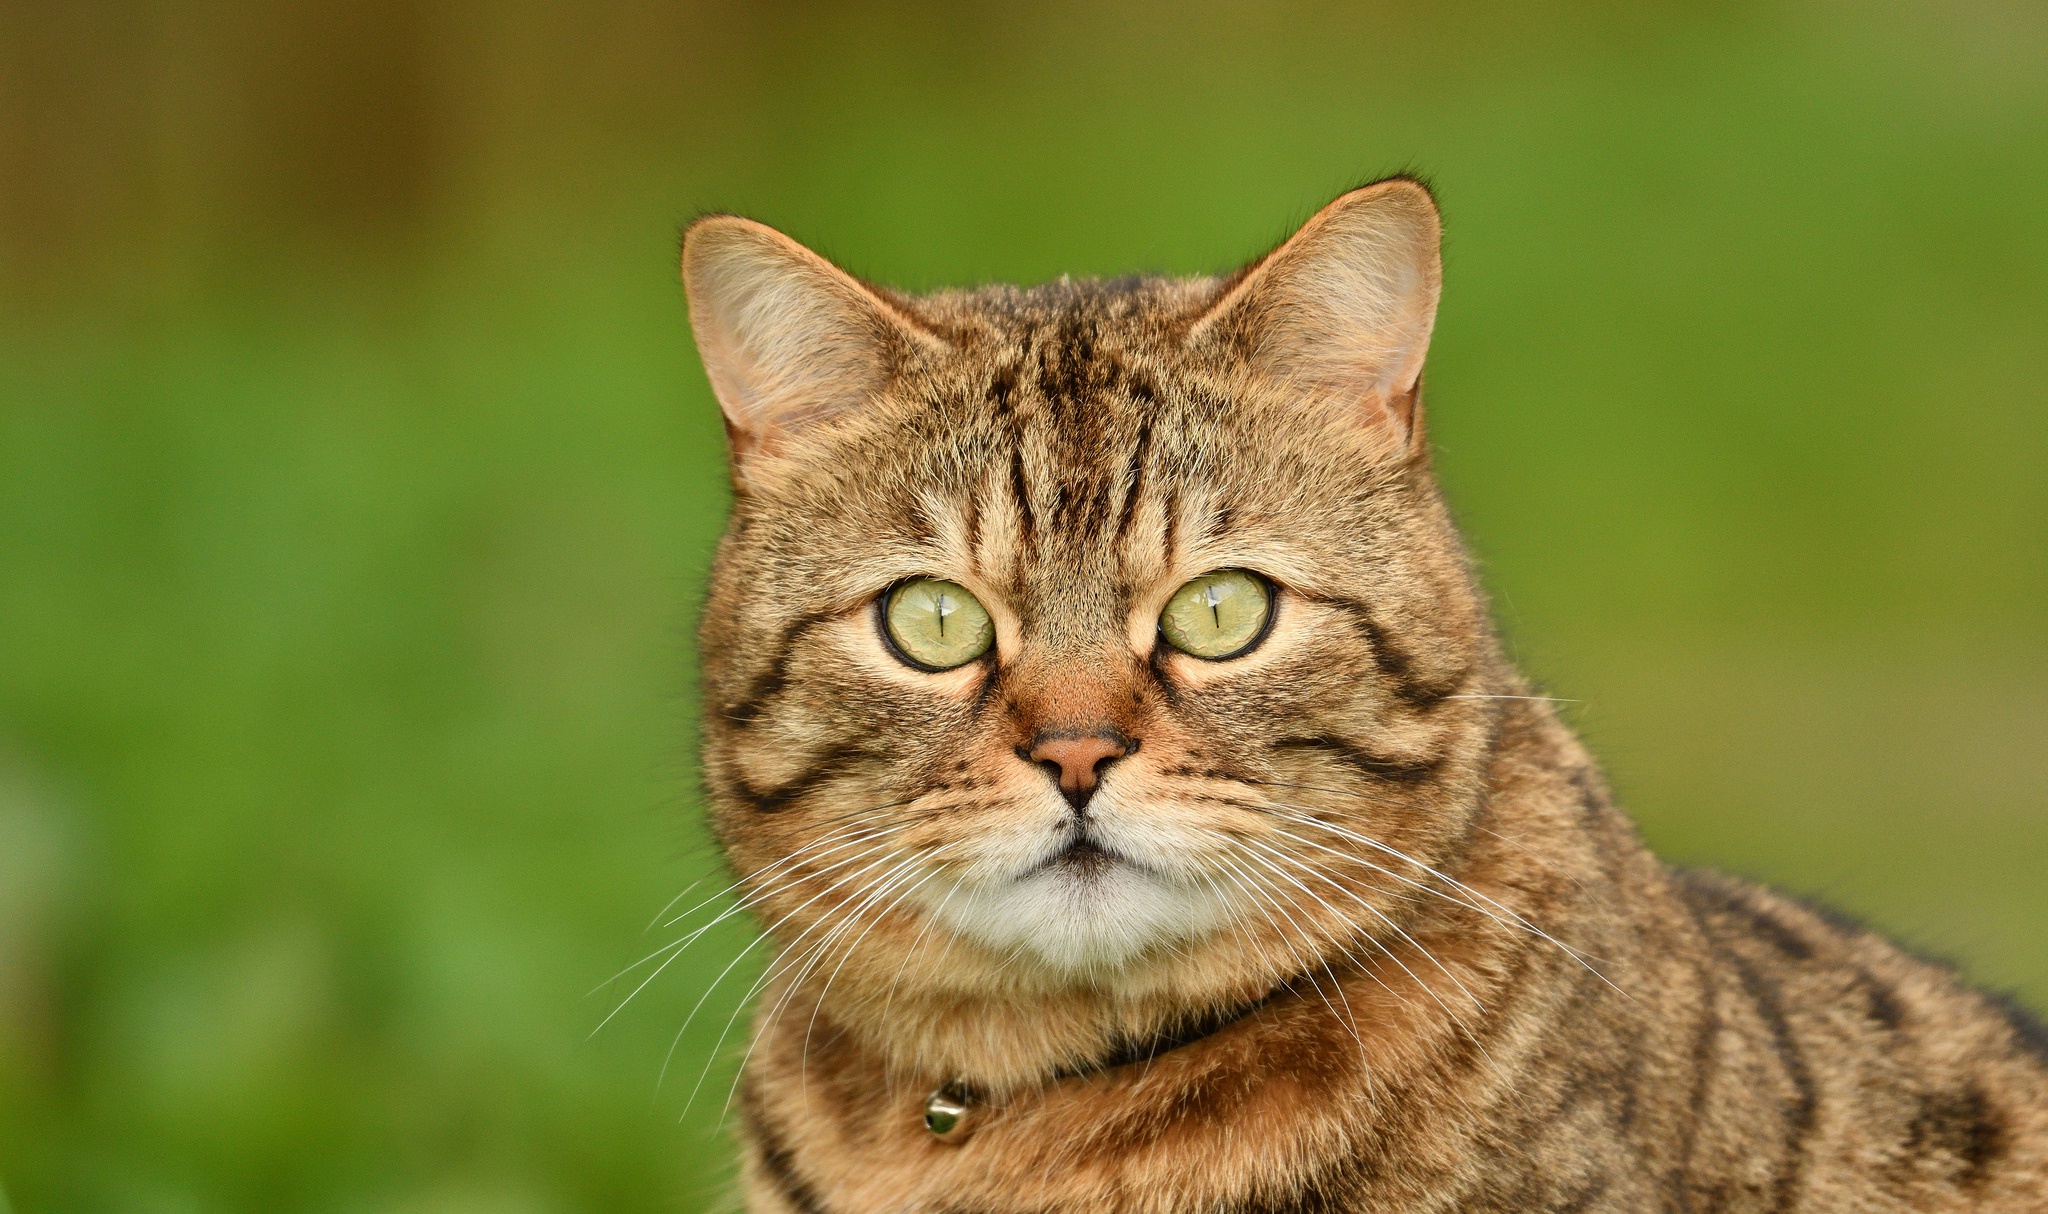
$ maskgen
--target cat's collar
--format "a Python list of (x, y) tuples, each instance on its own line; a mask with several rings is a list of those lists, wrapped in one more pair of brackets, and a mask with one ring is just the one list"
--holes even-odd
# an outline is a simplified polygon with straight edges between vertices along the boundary
[[(1257, 998), (1218, 1009), (1191, 1020), (1182, 1021), (1149, 1038), (1125, 1042), (1108, 1055), (1081, 1065), (1060, 1067), (1044, 1082), (1046, 1086), (1097, 1075), (1125, 1066), (1151, 1063), (1160, 1057), (1211, 1036), (1257, 1012), (1291, 988), (1284, 981)], [(962, 1142), (975, 1126), (977, 1110), (986, 1107), (986, 1095), (967, 1082), (955, 1080), (933, 1090), (923, 1105), (924, 1126), (936, 1137), (946, 1142)]]

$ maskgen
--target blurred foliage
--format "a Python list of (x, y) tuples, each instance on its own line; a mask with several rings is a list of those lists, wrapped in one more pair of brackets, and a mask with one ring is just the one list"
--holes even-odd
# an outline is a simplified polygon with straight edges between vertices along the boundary
[(893, 284), (1230, 267), (1347, 185), (1404, 166), (1432, 175), (1449, 214), (1448, 291), (1429, 382), (1441, 466), (1522, 658), (1571, 705), (1658, 847), (1827, 897), (1999, 984), (2048, 1000), (2048, 341), (2048, 11), (2030, 0), (1625, 4), (782, 6), (649, 4), (15, 0), (0, 6), (0, 1172), (19, 1211), (706, 1210), (724, 1199), (728, 1149), (715, 1132), (735, 1050), (716, 1041), (751, 970), (745, 961), (706, 1001), (657, 1086), (673, 1033), (749, 933), (715, 932), (593, 1037), (622, 988), (583, 994), (650, 946), (640, 926), (708, 867), (691, 786), (688, 630), (725, 496), (718, 429), (672, 278), (677, 226), (699, 207), (750, 212)]

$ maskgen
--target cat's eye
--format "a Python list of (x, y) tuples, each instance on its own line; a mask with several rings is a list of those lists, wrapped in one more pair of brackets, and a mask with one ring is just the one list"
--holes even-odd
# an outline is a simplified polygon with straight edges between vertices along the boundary
[(1219, 660), (1236, 657), (1250, 650), (1262, 639), (1273, 610), (1270, 585), (1260, 576), (1238, 568), (1208, 572), (1184, 584), (1168, 601), (1159, 618), (1160, 633), (1176, 649), (1200, 659)]
[(916, 668), (937, 671), (961, 666), (987, 653), (994, 642), (994, 625), (987, 611), (969, 591), (954, 582), (920, 576), (897, 584), (884, 595), (881, 613), (884, 629), (898, 656)]

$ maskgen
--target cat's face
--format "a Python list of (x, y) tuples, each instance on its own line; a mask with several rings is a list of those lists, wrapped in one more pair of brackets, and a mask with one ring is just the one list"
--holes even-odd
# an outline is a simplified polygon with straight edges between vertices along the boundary
[(699, 223), (686, 254), (698, 337), (733, 432), (738, 495), (704, 619), (707, 773), (720, 837), (792, 963), (895, 967), (899, 981), (925, 982), (928, 956), (974, 976), (1103, 982), (1180, 965), (1282, 977), (1389, 933), (1461, 831), (1486, 732), (1484, 702), (1461, 697), (1487, 659), (1483, 619), (1420, 454), (1414, 392), (1435, 299), (1435, 215), (1419, 188), (1401, 181), (1346, 196), (1280, 252), (1240, 279), (1000, 289), (899, 301), (871, 293), (765, 229), (729, 219)]

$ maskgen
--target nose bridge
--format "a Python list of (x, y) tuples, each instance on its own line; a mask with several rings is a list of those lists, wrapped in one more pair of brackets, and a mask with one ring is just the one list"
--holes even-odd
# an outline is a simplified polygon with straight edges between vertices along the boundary
[(1040, 653), (1015, 672), (1012, 702), (1017, 724), (1027, 739), (1055, 735), (1105, 734), (1128, 735), (1134, 726), (1141, 694), (1128, 655), (1092, 649), (1079, 651)]
[(1011, 668), (1005, 672), (1004, 684), (1016, 742), (1027, 750), (1055, 734), (1073, 737), (1091, 734), (1133, 739), (1137, 736), (1147, 675), (1129, 650), (1126, 595), (1103, 553), (1095, 549), (1062, 550), (1047, 553), (1019, 588), (1021, 634)]

